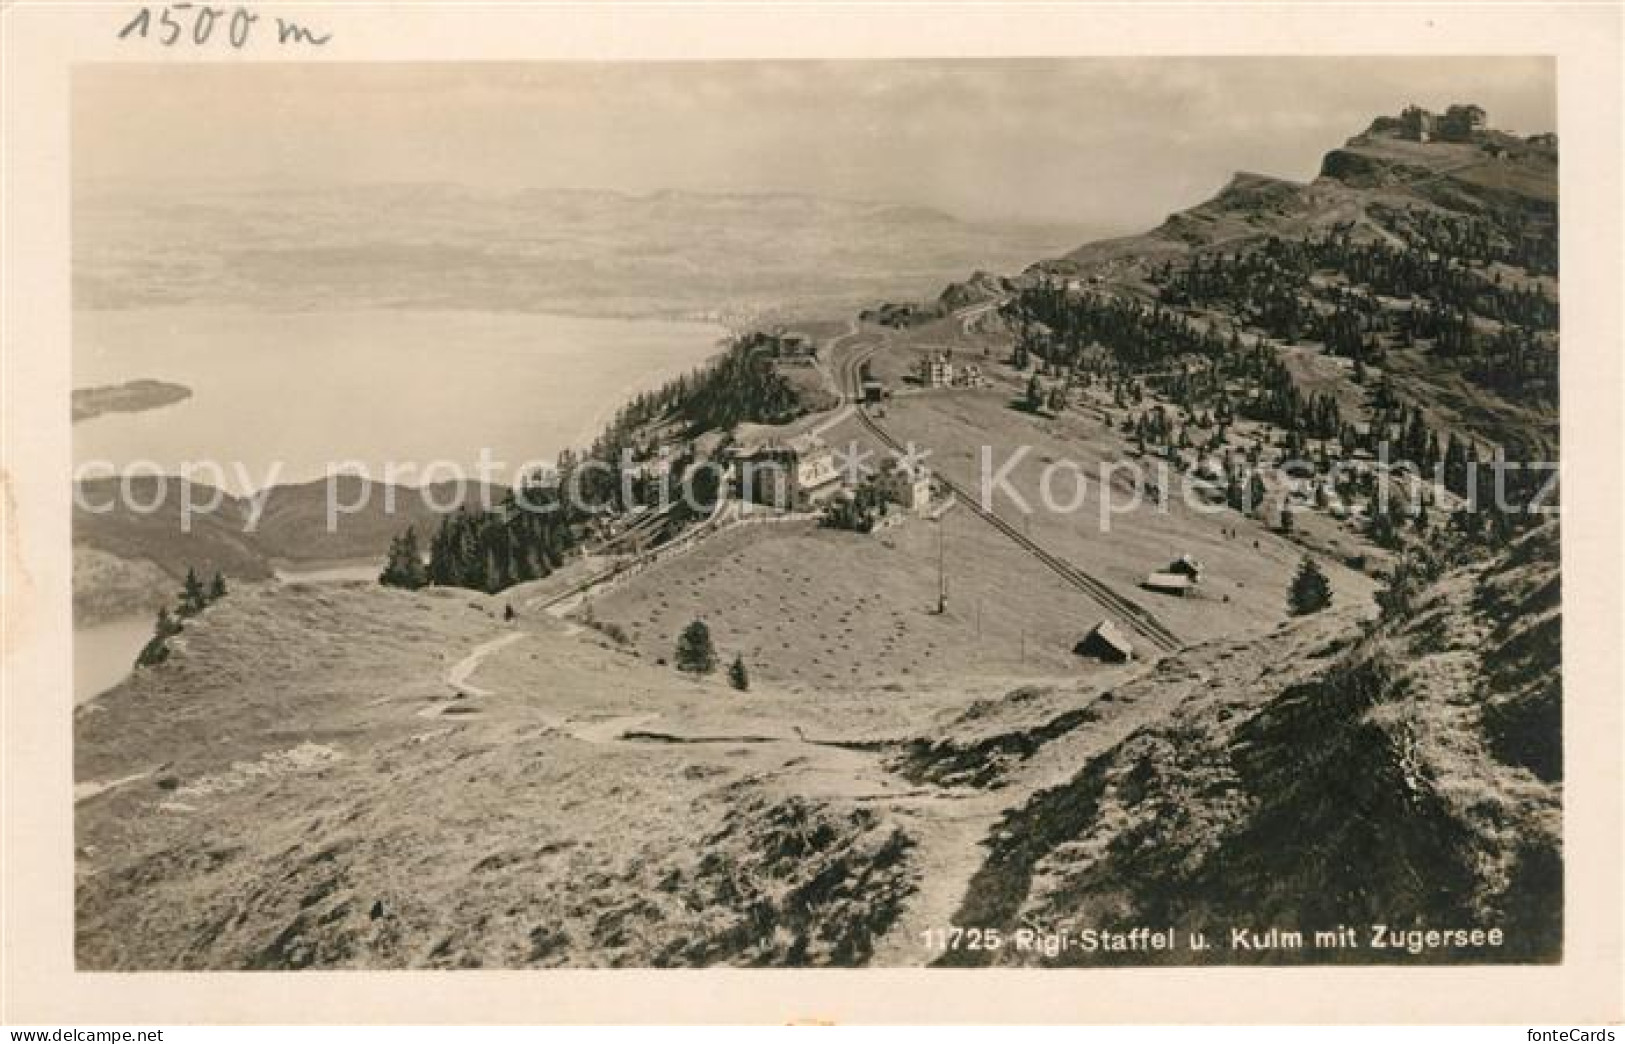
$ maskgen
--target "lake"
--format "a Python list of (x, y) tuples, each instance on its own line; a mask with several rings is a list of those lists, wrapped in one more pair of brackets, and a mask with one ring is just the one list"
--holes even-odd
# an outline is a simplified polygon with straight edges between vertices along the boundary
[(135, 658), (153, 634), (153, 618), (144, 615), (139, 617), (126, 617), (88, 626), (76, 627), (74, 634), (74, 699), (76, 704), (84, 703), (122, 681), (132, 671)]
[(194, 394), (181, 403), (140, 413), (104, 415), (73, 426), (75, 465), (102, 461), (121, 468), (140, 461), (174, 474), (190, 463), (214, 462), (192, 476), (242, 494), (274, 484), (312, 480), (354, 462), (380, 480), (392, 464), (395, 480), (411, 485), (453, 477), (452, 466), (473, 469), (486, 449), (499, 468), (488, 477), (509, 484), (526, 464), (551, 464), (560, 448), (585, 444), (629, 397), (695, 367), (716, 352), (726, 331), (714, 324), (684, 321), (577, 318), (531, 314), (377, 309), (277, 313), (241, 308), (181, 307), (74, 313), (73, 386), (79, 388), (150, 378), (186, 385)]
[[(378, 309), (276, 313), (240, 308), (187, 307), (74, 313), (73, 387), (80, 388), (151, 378), (183, 384), (194, 394), (178, 404), (135, 414), (108, 414), (73, 425), (75, 465), (103, 461), (120, 468), (146, 461), (173, 475), (189, 463), (213, 461), (219, 467), (193, 476), (238, 493), (325, 476), (331, 463), (357, 462), (377, 479), (394, 463), (398, 480), (416, 486), (431, 462), (444, 462), (429, 480), (453, 478), (447, 467), (475, 468), (483, 448), (503, 468), (487, 477), (508, 485), (524, 464), (551, 464), (561, 448), (586, 445), (628, 398), (696, 367), (717, 351), (726, 331), (711, 323)], [(75, 629), (75, 701), (81, 703), (123, 680), (151, 632), (152, 620), (142, 615)], [(342, 563), (306, 572), (281, 572), (283, 580), (338, 580), (377, 575), (378, 563)]]

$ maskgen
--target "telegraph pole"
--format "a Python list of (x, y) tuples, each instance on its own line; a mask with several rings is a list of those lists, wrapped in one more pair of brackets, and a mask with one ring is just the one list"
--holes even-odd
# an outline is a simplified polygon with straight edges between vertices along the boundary
[(939, 572), (939, 595), (937, 611), (938, 615), (943, 615), (946, 611), (947, 587), (947, 580), (945, 572), (945, 522), (939, 517), (938, 524), (939, 548), (938, 562)]

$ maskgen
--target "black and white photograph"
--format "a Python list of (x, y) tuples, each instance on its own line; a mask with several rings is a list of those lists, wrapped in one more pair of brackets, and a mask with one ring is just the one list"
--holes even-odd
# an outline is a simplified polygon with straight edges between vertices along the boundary
[[(241, 969), (1547, 962), (1562, 959), (1558, 141), (1551, 64), (1541, 60), (1169, 60), (82, 70), (74, 81), (74, 464), (76, 954), (89, 969)], [(220, 149), (223, 126), (258, 110), (277, 122), (266, 141)]]
[[(992, 973), (1460, 970), (1558, 971), (1596, 960), (1574, 875), (1616, 872), (1571, 817), (1610, 814), (1574, 782), (1576, 747), (1616, 751), (1619, 693), (1608, 675), (1564, 669), (1576, 628), (1609, 627), (1618, 603), (1575, 601), (1574, 574), (1616, 576), (1619, 544), (1577, 529), (1564, 503), (1595, 503), (1600, 410), (1565, 401), (1619, 341), (1576, 344), (1561, 277), (1578, 248), (1618, 250), (1618, 228), (1570, 211), (1574, 169), (1562, 63), (1549, 53), (1003, 55), (644, 58), (350, 61), (320, 4), (205, 26), (206, 8), (129, 5), (104, 11), (104, 34), (133, 60), (74, 62), (63, 74), (59, 273), (67, 310), (53, 399), (65, 450), (39, 460), (65, 525), (57, 569), (10, 572), (8, 614), (54, 583), (64, 637), (51, 692), (9, 681), (6, 700), (51, 703), (66, 777), (29, 784), (72, 791), (55, 918), (72, 976), (135, 983), (121, 973), (260, 973), (234, 982), (318, 980), (323, 973), (915, 970), (955, 991)], [(275, 60), (230, 60), (236, 29)], [(1591, 466), (1563, 463), (1582, 429)], [(1618, 294), (1582, 273), (1572, 295)], [(8, 368), (30, 349), (7, 334)]]

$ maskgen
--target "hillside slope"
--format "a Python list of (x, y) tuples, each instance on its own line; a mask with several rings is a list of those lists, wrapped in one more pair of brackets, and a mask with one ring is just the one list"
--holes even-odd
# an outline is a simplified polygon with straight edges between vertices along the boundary
[[(720, 744), (622, 738), (667, 717), (726, 734), (760, 732), (727, 719), (742, 698), (720, 682), (697, 683), (567, 635), (550, 617), (503, 626), (499, 600), (452, 589), (410, 595), (366, 585), (290, 585), (243, 588), (190, 622), (169, 660), (79, 710), (75, 724), (78, 785), (78, 955), (81, 968), (505, 967), (539, 965), (860, 963), (914, 885), (904, 871), (909, 839), (870, 801), (906, 786), (869, 776), (870, 755), (797, 742)], [(839, 785), (823, 796), (798, 781), (823, 776)], [(606, 670), (617, 675), (613, 693), (601, 684)]]
[[(823, 965), (1132, 960), (1552, 961), (1560, 953), (1561, 839), (1554, 684), (1528, 668), (1555, 655), (1560, 614), (1506, 617), (1499, 600), (1551, 587), (1539, 531), (1492, 563), (1461, 566), (1424, 591), (1407, 618), (1370, 628), (1371, 609), (1358, 603), (1100, 677), (1001, 689), (993, 682), (803, 692), (690, 680), (545, 617), (501, 623), (502, 598), (446, 589), (411, 594), (358, 584), (245, 587), (192, 620), (167, 661), (76, 713), (79, 965), (91, 968), (508, 967), (539, 965)], [(1171, 926), (1223, 935), (1228, 924), (1310, 929), (1369, 921), (1401, 927), (1500, 927), (1507, 941), (1494, 951), (1140, 955), (938, 954), (918, 934), (937, 926)], [(1480, 659), (1497, 680), (1487, 689), (1476, 682)]]
[[(1559, 660), (1560, 612), (1556, 604), (1555, 525), (1532, 532), (1495, 560), (1450, 570), (1418, 599), (1414, 612), (1357, 638), (1328, 637), (1321, 620), (1284, 628), (1275, 659), (1255, 685), (1213, 684), (1183, 689), (1162, 719), (1085, 764), (1065, 783), (1039, 792), (1003, 820), (957, 920), (964, 924), (1174, 927), (1179, 939), (1204, 931), (1220, 952), (1001, 954), (1003, 960), (1054, 963), (1239, 961), (1376, 963), (1409, 960), (1491, 962), (1555, 961), (1561, 957), (1562, 845), (1558, 681), (1530, 667)], [(1411, 950), (1371, 945), (1376, 924), (1395, 930), (1501, 928), (1502, 944)], [(1356, 925), (1358, 944), (1339, 948), (1250, 949), (1232, 945), (1229, 930), (1332, 931)], [(1541, 593), (1539, 614), (1522, 598), (1511, 613), (1501, 601), (1510, 590)], [(949, 954), (945, 963), (980, 963), (976, 954)]]

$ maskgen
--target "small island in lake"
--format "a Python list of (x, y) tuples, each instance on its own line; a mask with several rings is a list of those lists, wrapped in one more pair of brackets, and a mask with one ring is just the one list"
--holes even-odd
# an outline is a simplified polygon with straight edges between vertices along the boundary
[(151, 379), (136, 379), (120, 384), (72, 390), (72, 421), (76, 423), (108, 413), (121, 412), (130, 413), (156, 409), (182, 401), (192, 396), (191, 389), (183, 385)]

